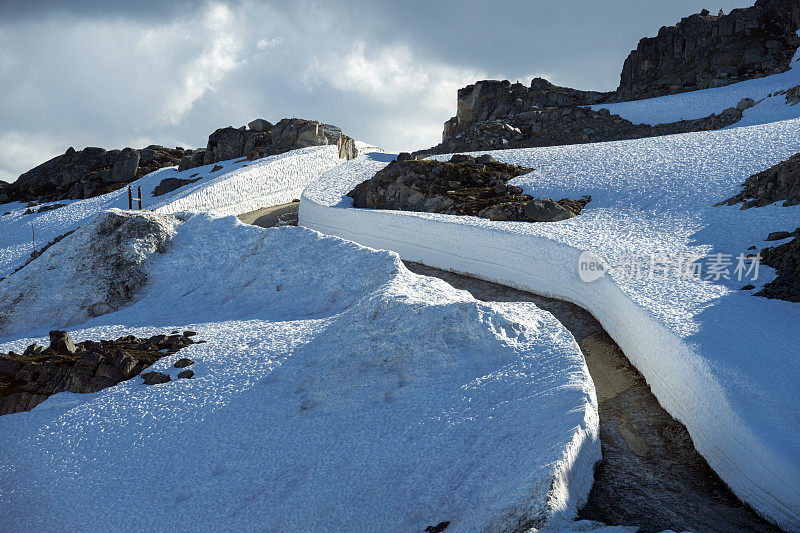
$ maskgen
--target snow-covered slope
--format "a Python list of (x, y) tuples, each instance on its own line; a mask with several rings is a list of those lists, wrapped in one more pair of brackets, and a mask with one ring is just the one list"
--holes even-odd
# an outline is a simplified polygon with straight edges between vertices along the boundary
[(800, 105), (788, 105), (785, 94), (778, 94), (800, 84), (800, 49), (792, 60), (792, 68), (786, 72), (761, 78), (739, 82), (727, 86), (614, 104), (601, 104), (590, 106), (596, 110), (604, 108), (636, 124), (659, 124), (700, 118), (719, 113), (728, 107), (735, 107), (743, 98), (751, 98), (758, 103), (752, 108), (745, 110), (742, 120), (730, 127), (738, 127), (769, 123), (781, 120), (800, 118)]
[[(60, 393), (29, 412), (0, 416), (0, 531), (240, 531), (416, 531), (450, 520), (448, 531), (500, 530), (572, 518), (591, 487), (593, 464), (599, 459), (598, 420), (593, 386), (575, 339), (549, 314), (530, 304), (484, 304), (440, 281), (410, 273), (394, 253), (377, 251), (302, 228), (263, 229), (241, 224), (234, 217), (138, 215), (167, 238), (164, 253), (149, 253), (146, 243), (127, 242), (125, 249), (144, 250), (140, 264), (148, 279), (125, 308), (87, 321), (71, 332), (77, 340), (153, 334), (192, 328), (207, 343), (193, 345), (151, 367), (172, 374), (173, 382), (147, 387), (137, 378), (94, 394)], [(63, 265), (92, 253), (91, 243), (126, 238), (130, 232), (110, 230), (104, 219), (130, 215), (114, 212), (99, 215), (24, 269), (29, 284), (58, 285), (52, 292), (28, 292), (19, 284), (0, 283), (0, 299), (15, 300), (20, 307), (50, 305), (70, 321), (72, 302), (85, 296), (101, 268), (85, 256), (86, 269), (72, 269)], [(0, 337), (0, 350), (20, 350), (59, 325), (57, 313), (28, 315), (25, 334)], [(176, 379), (175, 359), (193, 358), (194, 380)]]
[[(174, 213), (179, 211), (212, 212), (225, 215), (242, 213), (262, 207), (285, 203), (299, 197), (305, 186), (325, 171), (342, 162), (335, 146), (322, 146), (295, 150), (282, 154), (252, 161), (241, 158), (179, 172), (173, 167), (165, 168), (147, 175), (131, 184), (134, 190), (141, 186), (145, 209), (161, 213)], [(10, 215), (0, 216), (0, 277), (6, 276), (23, 263), (32, 251), (32, 225), (38, 249), (58, 236), (79, 227), (97, 213), (110, 208), (128, 208), (127, 188), (86, 200), (54, 202), (67, 206), (51, 211), (24, 215), (26, 208), (23, 203), (0, 205), (0, 212), (11, 211)], [(152, 190), (165, 178), (200, 179), (171, 193), (156, 197), (151, 196)], [(215, 166), (223, 167), (212, 172)]]
[[(776, 205), (743, 211), (736, 207), (712, 207), (716, 203), (737, 193), (746, 178), (800, 151), (800, 119), (758, 126), (619, 142), (490, 152), (499, 160), (535, 168), (535, 172), (514, 180), (531, 195), (558, 198), (593, 195), (581, 216), (558, 223), (491, 222), (484, 219), (433, 214), (355, 209), (345, 193), (386, 165), (386, 155), (358, 159), (328, 172), (304, 192), (300, 208), (300, 224), (370, 246), (397, 251), (403, 258), (562, 298), (580, 304), (595, 315), (647, 380), (663, 407), (686, 425), (699, 452), (742, 499), (787, 530), (800, 531), (800, 420), (797, 409), (800, 397), (800, 305), (755, 297), (740, 288), (750, 280), (681, 277), (661, 263), (719, 253), (733, 255), (730, 276), (735, 277), (736, 256), (752, 246), (763, 247), (769, 232), (800, 227), (800, 208)], [(616, 270), (590, 283), (580, 281), (578, 261), (583, 250), (593, 250)], [(756, 286), (773, 279), (771, 271), (763, 266)]]

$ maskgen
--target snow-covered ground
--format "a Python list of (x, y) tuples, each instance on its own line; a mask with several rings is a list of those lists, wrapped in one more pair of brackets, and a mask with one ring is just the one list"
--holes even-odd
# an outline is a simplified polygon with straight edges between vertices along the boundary
[[(751, 244), (761, 249), (769, 232), (800, 227), (800, 207), (771, 206), (747, 210), (712, 205), (737, 193), (746, 178), (800, 151), (800, 119), (757, 126), (619, 142), (490, 152), (499, 160), (535, 168), (534, 172), (514, 180), (531, 195), (558, 198), (594, 197), (580, 216), (558, 223), (491, 222), (484, 219), (434, 214), (355, 209), (346, 193), (388, 163), (386, 154), (361, 158), (332, 170), (307, 188), (300, 202), (300, 224), (378, 248), (393, 250), (408, 259), (572, 301), (593, 313), (645, 377), (662, 405), (687, 426), (696, 447), (738, 496), (768, 518), (789, 530), (800, 530), (800, 420), (797, 407), (800, 403), (800, 305), (756, 297), (740, 288), (751, 280), (736, 280), (737, 255), (747, 253)], [(729, 279), (706, 279), (714, 262), (705, 259), (703, 277), (678, 277), (672, 261), (716, 254), (730, 254)], [(594, 252), (614, 268), (611, 273), (592, 282), (582, 282), (578, 271), (579, 257), (585, 249)], [(755, 285), (760, 287), (775, 275), (763, 265)]]
[[(301, 149), (253, 161), (242, 158), (199, 167), (180, 172), (174, 167), (164, 168), (145, 176), (131, 184), (134, 192), (141, 187), (145, 209), (163, 213), (174, 213), (179, 211), (210, 212), (224, 215), (244, 213), (261, 207), (285, 203), (299, 197), (305, 186), (325, 171), (341, 163), (336, 146), (322, 146)], [(32, 231), (38, 248), (59, 236), (78, 227), (99, 212), (111, 208), (128, 208), (128, 192), (125, 188), (91, 199), (53, 202), (67, 205), (55, 210), (25, 215), (25, 203), (0, 204), (0, 212), (11, 211), (11, 214), (0, 217), (0, 277), (6, 276), (23, 263), (32, 251)], [(202, 179), (164, 195), (153, 197), (152, 192), (161, 180), (168, 177), (183, 179)], [(216, 165), (223, 167), (211, 173)], [(366, 145), (358, 143), (359, 148), (363, 150)]]
[[(114, 211), (102, 214), (50, 249), (23, 270), (29, 284), (43, 284), (44, 290), (27, 291), (23, 284), (0, 283), (0, 299), (14, 299), (21, 308), (49, 306), (64, 313), (28, 315), (24, 338), (0, 332), (0, 350), (20, 350), (76, 315), (70, 311), (95, 282), (102, 265), (66, 270), (66, 278), (53, 277), (52, 267), (74, 261), (92, 265), (92, 243), (133, 250), (148, 279), (126, 308), (86, 321), (71, 332), (77, 340), (195, 330), (203, 341), (158, 362), (151, 369), (172, 374), (173, 382), (145, 387), (139, 377), (93, 394), (58, 393), (30, 412), (0, 416), (0, 530), (5, 531), (263, 531), (416, 531), (450, 520), (448, 531), (500, 530), (572, 519), (591, 488), (593, 464), (599, 459), (598, 420), (594, 389), (576, 341), (552, 316), (531, 304), (485, 304), (441, 281), (408, 272), (395, 253), (378, 251), (303, 228), (262, 229), (241, 224), (233, 216), (139, 214), (167, 241), (165, 250), (136, 239), (108, 221), (129, 215)], [(175, 359), (193, 358), (194, 380), (176, 379)]]
[(660, 124), (700, 118), (719, 113), (728, 107), (735, 107), (743, 98), (751, 98), (758, 103), (753, 107), (744, 111), (743, 119), (730, 128), (762, 124), (789, 119), (800, 118), (800, 105), (788, 105), (785, 95), (776, 93), (785, 91), (800, 84), (800, 49), (791, 62), (792, 67), (786, 72), (761, 78), (739, 82), (727, 86), (614, 104), (601, 104), (590, 106), (596, 110), (603, 108), (636, 124)]

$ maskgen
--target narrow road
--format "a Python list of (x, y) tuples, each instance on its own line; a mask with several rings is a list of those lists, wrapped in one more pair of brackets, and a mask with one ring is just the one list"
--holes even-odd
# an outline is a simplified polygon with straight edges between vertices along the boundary
[(600, 434), (603, 459), (595, 473), (595, 481), (587, 503), (579, 514), (579, 518), (599, 521), (609, 525), (639, 526), (641, 533), (659, 532), (664, 530), (706, 532), (774, 532), (779, 531), (738, 500), (695, 449), (687, 430), (661, 407), (644, 379), (592, 315), (576, 305), (406, 261), (406, 266), (416, 273), (440, 278), (457, 288), (468, 291), (478, 300), (504, 302), (528, 301), (553, 314), (573, 335), (582, 349), (597, 392), (600, 418)]
[[(458, 289), (467, 290), (478, 300), (502, 302), (530, 301), (554, 315), (572, 334), (581, 347), (597, 391), (600, 419), (600, 435), (603, 458), (595, 473), (595, 481), (587, 503), (579, 514), (579, 519), (594, 520), (610, 525), (638, 526), (641, 533), (654, 533), (666, 530), (704, 532), (780, 532), (777, 528), (762, 519), (734, 495), (695, 449), (687, 430), (661, 407), (644, 379), (592, 315), (574, 304), (406, 261), (406, 266), (413, 272), (442, 279)], [(297, 202), (259, 210), (238, 216), (243, 222), (265, 227), (288, 223), (296, 224)]]

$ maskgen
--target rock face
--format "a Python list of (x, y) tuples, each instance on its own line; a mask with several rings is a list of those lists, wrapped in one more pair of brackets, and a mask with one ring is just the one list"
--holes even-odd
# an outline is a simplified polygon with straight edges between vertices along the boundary
[(756, 295), (785, 300), (792, 302), (800, 302), (800, 227), (786, 237), (795, 237), (791, 241), (775, 247), (766, 248), (761, 251), (762, 263), (775, 269), (778, 275), (776, 279), (764, 286)]
[(180, 162), (179, 171), (226, 160), (244, 157), (254, 159), (286, 152), (295, 149), (316, 146), (335, 144), (346, 145), (348, 148), (343, 155), (340, 149), (340, 158), (351, 159), (357, 156), (354, 141), (343, 134), (341, 129), (335, 126), (305, 119), (283, 119), (274, 125), (263, 119), (257, 119), (249, 123), (247, 128), (226, 127), (217, 130), (209, 136), (207, 147), (203, 150), (198, 150), (186, 155)]
[[(490, 80), (480, 81), (458, 90), (457, 115), (445, 123), (442, 143), (430, 149), (417, 152), (417, 155), (600, 142), (719, 129), (738, 122), (744, 111), (758, 103), (749, 98), (743, 99), (737, 106), (707, 117), (654, 126), (632, 123), (603, 109), (593, 111), (585, 106), (647, 98), (718, 86), (785, 71), (800, 43), (796, 33), (800, 24), (800, 8), (795, 0), (758, 0), (752, 8), (734, 10), (730, 14), (712, 16), (707, 11), (685, 18), (675, 26), (661, 28), (657, 37), (643, 39), (624, 63), (618, 90), (611, 92), (584, 91), (556, 86), (540, 78), (534, 79), (530, 85)], [(789, 90), (786, 96), (789, 103), (800, 101), (799, 91)]]
[(737, 195), (722, 202), (720, 204), (733, 205), (743, 202), (742, 209), (765, 206), (782, 200), (784, 206), (792, 206), (800, 204), (800, 152), (790, 158), (748, 178), (743, 185), (744, 190)]
[(506, 184), (512, 178), (529, 173), (532, 169), (498, 162), (487, 154), (477, 158), (461, 154), (453, 156), (449, 162), (430, 160), (413, 160), (407, 156), (392, 162), (370, 179), (356, 186), (348, 195), (354, 199), (354, 207), (443, 213), (448, 214), (477, 216), (497, 221), (506, 220), (537, 222), (550, 222), (562, 220), (578, 215), (590, 199), (552, 201), (522, 194), (522, 188)]
[(0, 188), (0, 193), (5, 194), (10, 199), (24, 201), (35, 199), (40, 202), (46, 202), (63, 199), (74, 199), (87, 198), (115, 190), (136, 179), (162, 167), (176, 165), (185, 152), (181, 147), (173, 149), (152, 145), (142, 150), (127, 148), (120, 150), (108, 150), (92, 147), (77, 151), (70, 147), (64, 154), (48, 161), (21, 175), (15, 183)]
[[(788, 159), (750, 177), (743, 183), (744, 190), (737, 195), (717, 204), (717, 206), (742, 204), (741, 208), (745, 209), (761, 207), (782, 201), (784, 207), (794, 206), (800, 204), (800, 152)], [(765, 285), (756, 295), (796, 302), (800, 302), (800, 227), (793, 232), (781, 231), (772, 232), (767, 236), (766, 241), (781, 240), (794, 236), (793, 240), (778, 246), (761, 249), (762, 263), (776, 269), (778, 275), (775, 280)]]
[(186, 179), (168, 177), (162, 180), (151, 193), (154, 197), (163, 195), (176, 190), (186, 185), (187, 185), (195, 182), (202, 178)]
[(792, 57), (800, 43), (796, 34), (800, 21), (800, 4), (793, 0), (758, 0), (753, 7), (732, 10), (728, 15), (713, 15), (706, 11), (686, 17), (674, 26), (660, 28), (656, 37), (642, 39), (624, 62), (620, 83), (615, 96), (618, 100), (647, 98), (725, 85), (735, 82), (782, 72), (788, 69)]
[(582, 106), (608, 100), (610, 93), (583, 92), (554, 86), (545, 80), (533, 79), (531, 88), (505, 81), (480, 81), (459, 91), (458, 114), (445, 124), (442, 143), (430, 149), (414, 152), (418, 156), (432, 154), (574, 144), (629, 139), (719, 129), (738, 122), (742, 116), (742, 109), (730, 108), (709, 117), (653, 126), (644, 124), (635, 124), (603, 109), (596, 111)]
[[(66, 331), (50, 331), (51, 345), (46, 348), (35, 344), (28, 347), (22, 355), (11, 352), (0, 356), (0, 415), (30, 410), (53, 394), (66, 391), (78, 393), (95, 392), (133, 377), (162, 357), (175, 353), (179, 350), (196, 342), (185, 331), (183, 335), (156, 335), (150, 338), (124, 337), (115, 340), (85, 341), (75, 344)], [(171, 380), (167, 374), (165, 382)]]

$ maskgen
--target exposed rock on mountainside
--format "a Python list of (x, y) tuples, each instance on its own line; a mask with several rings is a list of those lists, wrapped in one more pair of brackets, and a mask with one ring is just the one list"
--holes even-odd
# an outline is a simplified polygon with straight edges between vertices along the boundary
[(481, 81), (458, 91), (458, 115), (445, 123), (442, 143), (430, 149), (415, 152), (416, 155), (499, 149), (550, 146), (629, 139), (719, 129), (738, 122), (742, 116), (742, 109), (730, 108), (718, 114), (703, 118), (653, 126), (645, 124), (635, 124), (603, 109), (597, 111), (579, 106), (595, 104), (608, 98), (609, 93), (584, 92), (555, 86), (538, 77), (532, 81), (530, 88), (518, 83), (512, 84), (507, 81)]
[[(625, 61), (618, 90), (611, 92), (583, 91), (554, 85), (543, 79), (534, 79), (529, 87), (522, 84), (490, 80), (480, 81), (458, 90), (457, 115), (445, 123), (442, 144), (416, 153), (421, 155), (465, 151), (561, 145), (629, 139), (719, 129), (739, 122), (743, 111), (758, 103), (748, 98), (718, 114), (696, 119), (658, 125), (634, 124), (602, 109), (596, 111), (581, 107), (659, 96), (724, 85), (786, 71), (800, 42), (796, 33), (800, 25), (800, 8), (795, 0), (758, 0), (753, 7), (733, 10), (730, 14), (711, 16), (708, 11), (686, 17), (675, 26), (661, 28), (657, 37), (643, 39)], [(789, 104), (797, 99), (790, 90), (786, 95)]]
[[(800, 205), (800, 152), (788, 159), (749, 177), (743, 185), (744, 189), (741, 193), (715, 205), (734, 205), (742, 202), (742, 209), (767, 206), (776, 202), (783, 202), (784, 207)], [(767, 284), (755, 295), (795, 302), (800, 302), (800, 227), (793, 232), (777, 231), (768, 234), (766, 241), (772, 241), (795, 237), (793, 240), (775, 247), (761, 249), (762, 263), (777, 270), (778, 276), (775, 280)]]
[(261, 118), (250, 122), (249, 129), (226, 127), (211, 133), (206, 149), (165, 148), (154, 144), (143, 149), (106, 150), (102, 148), (91, 147), (78, 151), (73, 148), (23, 174), (12, 184), (0, 182), (0, 203), (16, 200), (46, 202), (57, 200), (87, 198), (113, 191), (149, 173), (164, 167), (177, 166), (181, 170), (240, 157), (254, 159), (311, 146), (338, 144), (341, 158), (348, 159), (356, 158), (357, 152), (354, 140), (343, 134), (340, 128), (315, 121), (294, 118), (281, 120), (274, 126)]
[(293, 118), (283, 119), (274, 126), (264, 119), (257, 119), (249, 123), (247, 128), (243, 127), (239, 128), (228, 127), (219, 129), (209, 136), (207, 147), (187, 154), (180, 162), (179, 171), (222, 161), (242, 157), (253, 159), (286, 152), (295, 149), (321, 145), (342, 144), (346, 146), (340, 157), (347, 159), (355, 158), (357, 154), (353, 140), (343, 134), (341, 129), (335, 126), (314, 121)]
[(763, 287), (756, 295), (771, 298), (781, 299), (793, 302), (800, 302), (800, 227), (786, 237), (794, 236), (793, 240), (778, 246), (764, 249), (761, 252), (763, 264), (775, 268), (778, 274), (777, 278)]
[(30, 410), (53, 394), (66, 391), (77, 393), (89, 393), (98, 391), (134, 377), (158, 360), (196, 342), (191, 337), (196, 334), (187, 330), (183, 334), (157, 335), (147, 338), (138, 338), (131, 335), (114, 340), (86, 341), (75, 344), (66, 331), (50, 331), (50, 346), (45, 348), (36, 344), (30, 345), (22, 355), (10, 352), (6, 355), (0, 355), (0, 415)]
[(550, 222), (568, 219), (579, 214), (589, 199), (555, 201), (548, 199), (536, 198), (523, 194), (521, 188), (506, 184), (510, 179), (531, 172), (533, 169), (498, 162), (488, 154), (477, 158), (466, 155), (454, 155), (449, 162), (430, 160), (414, 160), (404, 153), (397, 160), (392, 162), (370, 179), (356, 186), (348, 195), (354, 199), (354, 207), (415, 211), (477, 216), (497, 221), (508, 220), (536, 222)]
[(148, 173), (163, 167), (177, 165), (185, 151), (181, 148), (168, 148), (152, 145), (144, 149), (138, 150), (130, 148), (119, 150), (108, 150), (92, 147), (77, 151), (70, 147), (65, 153), (50, 160), (21, 175), (17, 181), (5, 187), (8, 198), (24, 201), (35, 199), (42, 202), (64, 199), (74, 199), (87, 198), (115, 190)]
[(677, 25), (661, 28), (656, 37), (642, 39), (624, 62), (620, 83), (614, 98), (618, 100), (639, 99), (727, 85), (734, 82), (782, 72), (788, 69), (793, 55), (800, 43), (796, 33), (800, 24), (800, 5), (794, 0), (758, 0), (753, 7), (732, 10), (728, 15), (712, 15), (707, 10), (682, 19)]
[(778, 201), (784, 201), (784, 206), (791, 206), (800, 204), (800, 152), (790, 158), (748, 178), (743, 185), (744, 189), (741, 193), (720, 203), (723, 204), (732, 205), (743, 202), (742, 209), (765, 206)]

